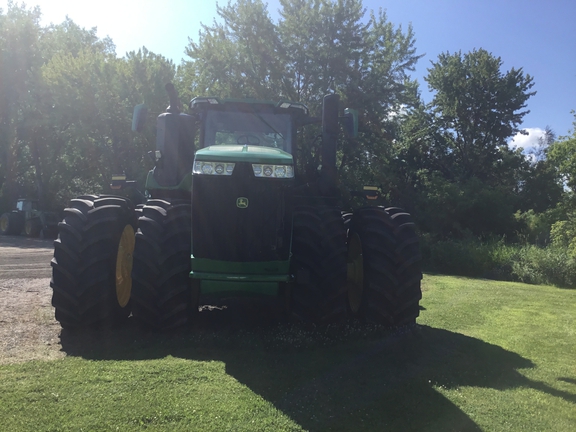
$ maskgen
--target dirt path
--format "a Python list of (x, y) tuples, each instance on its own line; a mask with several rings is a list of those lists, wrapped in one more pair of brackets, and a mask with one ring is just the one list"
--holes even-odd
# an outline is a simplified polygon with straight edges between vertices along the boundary
[(51, 289), (49, 285), (51, 272), (50, 262), (53, 252), (52, 240), (31, 239), (17, 236), (0, 236), (0, 364), (13, 363), (36, 359), (43, 360), (59, 358), (64, 356), (59, 343), (60, 326), (54, 318), (54, 313), (51, 304)]

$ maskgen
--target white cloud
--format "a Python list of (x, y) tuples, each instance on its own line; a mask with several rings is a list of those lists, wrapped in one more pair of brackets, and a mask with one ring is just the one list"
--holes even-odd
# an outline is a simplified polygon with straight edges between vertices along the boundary
[(526, 135), (519, 133), (515, 135), (509, 143), (509, 146), (513, 149), (522, 148), (524, 154), (528, 154), (532, 152), (538, 148), (539, 142), (538, 140), (545, 135), (545, 130), (540, 128), (525, 128), (524, 131), (529, 133)]

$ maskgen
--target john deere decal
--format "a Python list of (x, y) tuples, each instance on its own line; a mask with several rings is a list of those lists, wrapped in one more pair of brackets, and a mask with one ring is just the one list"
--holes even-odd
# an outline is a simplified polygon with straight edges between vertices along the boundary
[(243, 208), (247, 208), (249, 204), (249, 200), (247, 198), (243, 197), (239, 197), (238, 199), (237, 197), (236, 205), (237, 207), (243, 209)]

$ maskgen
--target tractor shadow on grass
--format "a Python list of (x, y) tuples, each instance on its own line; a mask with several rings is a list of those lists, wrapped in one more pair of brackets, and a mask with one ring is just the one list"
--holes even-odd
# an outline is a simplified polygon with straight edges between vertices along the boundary
[(476, 431), (481, 429), (458, 406), (442, 395), (441, 390), (472, 386), (502, 390), (525, 387), (545, 392), (576, 403), (576, 396), (530, 380), (521, 374), (518, 370), (535, 367), (531, 361), (505, 349), (462, 334), (425, 326), (393, 330), (353, 322), (325, 327), (309, 327), (279, 322), (274, 307), (264, 303), (239, 301), (223, 307), (205, 307), (193, 327), (175, 332), (152, 333), (141, 331), (132, 322), (120, 330), (78, 334), (62, 332), (61, 339), (63, 350), (69, 355), (93, 359), (136, 360), (161, 358), (171, 356), (198, 361), (222, 361), (227, 373), (269, 402), (304, 428), (311, 431), (436, 430)]

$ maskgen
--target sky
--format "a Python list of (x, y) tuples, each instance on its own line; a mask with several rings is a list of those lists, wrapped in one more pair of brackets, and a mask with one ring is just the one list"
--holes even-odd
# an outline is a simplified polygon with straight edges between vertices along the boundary
[[(390, 22), (405, 29), (411, 24), (415, 33), (417, 54), (423, 54), (411, 76), (419, 81), (423, 100), (429, 102), (432, 96), (423, 78), (440, 53), (468, 52), (482, 47), (503, 60), (503, 73), (515, 67), (534, 77), (534, 90), (538, 93), (527, 101), (528, 113), (521, 126), (530, 134), (516, 136), (510, 145), (528, 148), (535, 146), (545, 127), (549, 127), (559, 136), (572, 134), (574, 117), (571, 111), (576, 109), (576, 0), (363, 0), (366, 11), (384, 9)], [(144, 46), (151, 51), (171, 59), (177, 64), (186, 57), (184, 51), (190, 39), (197, 41), (202, 24), (210, 24), (217, 18), (216, 1), (170, 0), (101, 0), (97, 2), (87, 2), (76, 0), (26, 0), (28, 6), (39, 6), (43, 15), (42, 24), (61, 23), (67, 16), (80, 25), (87, 28), (97, 27), (99, 37), (109, 36), (115, 42), (117, 55), (121, 56)], [(268, 10), (273, 20), (278, 20), (279, 0), (268, 0)], [(0, 7), (5, 11), (8, 0), (0, 0)], [(219, 4), (226, 5), (229, 0), (222, 0)]]

